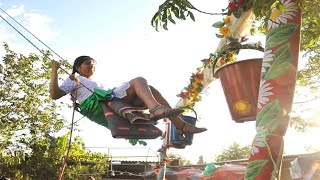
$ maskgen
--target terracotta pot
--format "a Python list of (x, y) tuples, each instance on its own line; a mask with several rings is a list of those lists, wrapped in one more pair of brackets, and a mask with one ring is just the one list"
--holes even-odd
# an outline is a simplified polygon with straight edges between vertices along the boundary
[(236, 122), (253, 121), (256, 119), (257, 109), (258, 94), (260, 83), (261, 70), (262, 62), (262, 58), (257, 59), (251, 59), (240, 61), (235, 62), (222, 67), (217, 70), (216, 74), (220, 79), (222, 86), (228, 105), (232, 118)]

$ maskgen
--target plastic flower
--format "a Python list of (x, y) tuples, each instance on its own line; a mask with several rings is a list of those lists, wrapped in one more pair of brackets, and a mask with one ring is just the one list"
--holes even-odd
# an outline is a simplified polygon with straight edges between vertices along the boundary
[(272, 84), (270, 83), (266, 83), (265, 84), (266, 80), (261, 80), (260, 82), (260, 86), (258, 100), (258, 105), (257, 105), (259, 109), (261, 109), (263, 104), (264, 106), (270, 99), (267, 97), (269, 96), (274, 94), (275, 93), (268, 91), (274, 88), (268, 85)]
[(241, 7), (245, 4), (246, 1), (244, 0), (238, 0), (237, 3), (238, 6)]
[(274, 59), (274, 55), (276, 55), (272, 53), (272, 50), (267, 50), (264, 52), (264, 56), (262, 64), (262, 73), (263, 73), (267, 72), (267, 68), (271, 67), (272, 62)]
[(198, 99), (199, 93), (198, 92), (194, 92), (192, 95), (193, 100), (194, 99)]
[(233, 2), (229, 2), (228, 7), (231, 12), (235, 10), (236, 8), (236, 4)]
[(252, 147), (251, 146), (250, 154), (253, 155), (259, 152), (259, 148), (257, 147), (264, 147), (266, 146), (267, 138), (267, 137), (269, 134), (267, 129), (263, 129), (265, 128), (262, 126), (257, 126), (256, 129), (257, 133), (254, 140)]
[(230, 16), (226, 16), (224, 19), (224, 23), (227, 24), (229, 24), (231, 21), (231, 17)]
[(195, 77), (195, 82), (199, 83), (203, 82), (201, 81), (203, 80), (197, 77)]
[(204, 74), (202, 73), (197, 73), (196, 76), (197, 79), (203, 80), (204, 76)]
[(288, 19), (293, 19), (294, 16), (296, 16), (296, 12), (298, 11), (298, 8), (293, 1), (289, 0), (281, 0), (281, 4), (279, 9), (275, 8), (272, 9), (272, 12), (268, 21), (268, 30), (277, 27), (282, 24), (284, 24), (288, 22)]
[(181, 98), (184, 99), (188, 97), (189, 97), (189, 92), (181, 92), (180, 95)]
[(228, 36), (230, 33), (230, 29), (228, 27), (224, 26), (220, 28), (219, 29), (220, 34), (222, 34), (224, 36)]
[(192, 85), (194, 89), (198, 88), (199, 87), (197, 82), (193, 82)]

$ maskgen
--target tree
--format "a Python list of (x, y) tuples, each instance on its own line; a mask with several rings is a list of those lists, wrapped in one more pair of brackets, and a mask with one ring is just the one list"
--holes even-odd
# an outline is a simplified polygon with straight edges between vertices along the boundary
[(241, 147), (239, 143), (235, 142), (233, 142), (228, 148), (224, 149), (223, 150), (221, 154), (217, 156), (215, 160), (216, 162), (223, 161), (233, 160), (242, 159), (248, 158), (249, 153), (251, 146), (252, 145), (244, 146), (246, 147)]
[(171, 161), (175, 161), (175, 160), (179, 162), (179, 166), (190, 165), (191, 165), (191, 162), (190, 161), (185, 159), (179, 155), (178, 154), (168, 153), (167, 155), (170, 159)]
[[(8, 45), (4, 43), (5, 54), (0, 61), (0, 163), (0, 174), (15, 179), (57, 179), (61, 163), (61, 159), (65, 153), (69, 134), (59, 137), (54, 137), (55, 133), (59, 131), (63, 128), (66, 119), (59, 112), (68, 105), (63, 103), (57, 104), (49, 98), (50, 63), (50, 52), (42, 52), (41, 56), (35, 54), (31, 54), (27, 57), (21, 54), (18, 54), (11, 50)], [(67, 167), (65, 179), (73, 179), (81, 177), (70, 172), (80, 172), (85, 174), (96, 172), (104, 172), (109, 163), (99, 164), (93, 164), (81, 165), (81, 162), (108, 162), (107, 155), (99, 153), (92, 153), (84, 148), (84, 144), (80, 138), (76, 137), (71, 145), (72, 149), (69, 156), (69, 160), (75, 163)], [(62, 69), (69, 70), (70, 66), (64, 59), (61, 63)]]

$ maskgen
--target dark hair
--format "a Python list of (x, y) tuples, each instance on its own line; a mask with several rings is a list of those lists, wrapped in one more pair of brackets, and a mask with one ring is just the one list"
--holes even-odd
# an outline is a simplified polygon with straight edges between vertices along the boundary
[(77, 67), (81, 66), (81, 64), (85, 61), (89, 59), (94, 60), (94, 59), (89, 56), (80, 56), (76, 58), (74, 62), (73, 67), (72, 74), (75, 74), (76, 72), (79, 73), (77, 70)]

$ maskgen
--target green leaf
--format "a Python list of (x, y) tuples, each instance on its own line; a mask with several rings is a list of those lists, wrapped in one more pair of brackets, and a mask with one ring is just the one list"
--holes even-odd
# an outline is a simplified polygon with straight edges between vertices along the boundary
[(268, 35), (267, 33), (266, 48), (269, 49), (270, 49), (286, 41), (295, 34), (296, 28), (297, 30), (298, 25), (293, 23), (288, 23), (279, 26), (269, 31)]
[(264, 73), (262, 79), (267, 80), (272, 79), (276, 77), (280, 76), (288, 72), (292, 66), (293, 62), (293, 56), (290, 45), (289, 43), (286, 43), (275, 51), (274, 61), (273, 62), (271, 66), (265, 74)]
[(186, 20), (184, 13), (184, 12), (181, 8), (180, 13), (180, 19), (185, 20)]
[(241, 12), (238, 8), (237, 10), (233, 12), (233, 14), (236, 18), (240, 18), (241, 14)]
[(172, 22), (173, 24), (177, 24), (176, 23), (172, 18), (170, 15), (168, 18), (170, 22)]
[(194, 21), (195, 21), (195, 18), (192, 12), (190, 11), (188, 11), (191, 19)]
[(282, 118), (281, 108), (280, 107), (280, 103), (279, 99), (275, 99), (269, 103), (261, 110), (257, 116), (257, 118), (256, 122), (257, 126), (262, 126), (268, 129), (268, 130), (271, 134), (273, 132), (280, 127), (281, 122)]
[(177, 18), (181, 17), (179, 15), (179, 9), (177, 7), (173, 6), (171, 8), (172, 11), (176, 17)]
[(262, 159), (258, 160), (252, 161), (247, 164), (247, 168), (248, 168), (245, 175), (245, 179), (248, 180), (253, 180), (259, 175), (261, 171), (269, 161), (269, 159)]
[(217, 22), (212, 25), (214, 28), (220, 28), (224, 26), (226, 24), (224, 22), (220, 21)]
[(167, 22), (166, 21), (163, 25), (163, 28), (166, 30), (168, 30), (167, 26)]

